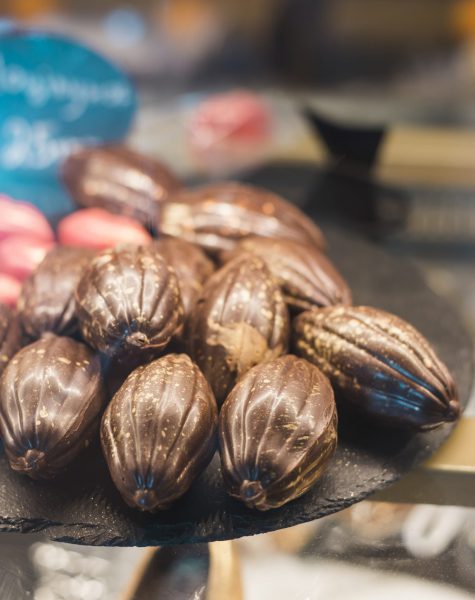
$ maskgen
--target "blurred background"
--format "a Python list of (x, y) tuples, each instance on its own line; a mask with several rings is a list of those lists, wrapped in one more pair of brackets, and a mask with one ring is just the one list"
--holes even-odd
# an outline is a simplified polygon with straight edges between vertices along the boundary
[(470, 114), (470, 98), (474, 88), (475, 58), (475, 3), (471, 0), (401, 0), (396, 3), (389, 0), (263, 0), (245, 3), (228, 0), (139, 0), (125, 4), (111, 0), (3, 0), (1, 6), (4, 16), (70, 34), (85, 41), (119, 63), (142, 84), (154, 87), (165, 85), (170, 93), (173, 89), (193, 89), (197, 86), (244, 83), (262, 86), (276, 83), (302, 87), (372, 89), (376, 86), (386, 93), (415, 94), (434, 103), (443, 99), (447, 112), (441, 120), (456, 122), (463, 120), (463, 113), (449, 114), (449, 106), (464, 106)]
[[(434, 102), (444, 99), (446, 106), (465, 105), (468, 112), (474, 85), (475, 2), (471, 0), (401, 0), (396, 3), (389, 0), (263, 0), (245, 3), (227, 0), (136, 0), (127, 4), (111, 0), (3, 0), (1, 5), (4, 16), (70, 34), (86, 42), (118, 62), (143, 85), (166, 86), (169, 93), (176, 89), (193, 89), (197, 86), (236, 83), (262, 86), (278, 83), (301, 87), (372, 89), (376, 86), (388, 93), (414, 94)], [(448, 109), (444, 120), (452, 122), (463, 120), (462, 114), (450, 114)]]
[[(128, 143), (146, 153), (166, 160), (179, 174), (191, 181), (239, 175), (285, 191), (288, 197), (327, 220), (345, 224), (417, 263), (430, 286), (457, 309), (475, 338), (475, 0), (223, 0), (136, 0), (126, 3), (109, 0), (0, 0), (0, 18), (27, 26), (60, 33), (80, 40), (121, 66), (137, 85), (141, 104)], [(470, 508), (364, 502), (338, 516), (239, 543), (246, 599), (387, 598), (475, 598), (475, 512)], [(37, 538), (0, 537), (1, 599), (84, 600), (119, 598), (146, 550), (77, 548)], [(202, 598), (175, 591), (155, 596), (162, 598)], [(218, 127), (212, 118), (216, 110), (225, 115)], [(473, 397), (467, 415), (475, 414)]]

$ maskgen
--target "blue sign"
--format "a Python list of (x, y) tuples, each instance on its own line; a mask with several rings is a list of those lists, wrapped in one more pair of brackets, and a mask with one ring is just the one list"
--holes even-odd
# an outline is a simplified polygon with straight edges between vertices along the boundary
[[(130, 81), (119, 69), (91, 50), (71, 40), (57, 35), (28, 31), (21, 31), (5, 27), (0, 36), (0, 192), (15, 196), (21, 189), (22, 198), (36, 202), (44, 201), (44, 189), (51, 187), (53, 197), (62, 195), (57, 179), (58, 166), (70, 152), (81, 145), (122, 140), (129, 130), (137, 103), (135, 91)], [(63, 201), (56, 200), (54, 212), (59, 213)], [(42, 189), (41, 199), (35, 189)]]

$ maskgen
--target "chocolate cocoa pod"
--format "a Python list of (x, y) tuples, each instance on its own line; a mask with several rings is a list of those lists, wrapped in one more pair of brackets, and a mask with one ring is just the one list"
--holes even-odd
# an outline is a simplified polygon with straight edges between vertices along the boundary
[(101, 426), (101, 442), (113, 481), (127, 504), (144, 511), (154, 511), (167, 508), (188, 490), (191, 484), (210, 462), (216, 448), (217, 406), (211, 390), (202, 373), (186, 354), (169, 354), (133, 371), (115, 395), (104, 413)]
[(178, 238), (163, 238), (152, 243), (152, 245), (160, 254), (164, 258), (167, 265), (173, 268), (177, 276), (179, 286), (184, 309), (185, 317), (190, 314), (200, 295), (205, 281), (210, 277), (214, 270), (214, 265), (198, 246), (195, 245)]
[(100, 207), (113, 212), (132, 217), (147, 225), (153, 224), (157, 217), (157, 212), (162, 202), (166, 200), (171, 192), (180, 188), (181, 184), (174, 174), (163, 164), (121, 145), (107, 144), (102, 146), (86, 147), (71, 154), (62, 165), (61, 173), (62, 179), (75, 202), (82, 207)]
[(332, 307), (304, 312), (295, 319), (293, 344), (296, 352), (316, 365), (328, 376), (334, 388), (338, 400), (349, 403), (365, 414), (391, 425), (420, 429), (429, 429), (458, 418), (460, 410), (455, 383), (447, 368), (436, 355), (430, 344), (423, 335), (405, 321), (387, 312), (369, 307)]
[(227, 263), (224, 267), (212, 275), (206, 284), (189, 321), (187, 332), (191, 354), (210, 383), (218, 402), (222, 402), (233, 386), (237, 378), (256, 364), (273, 359), (286, 351), (288, 339), (288, 312), (279, 287), (262, 260), (258, 257), (251, 255), (245, 255)]
[(77, 332), (77, 320), (75, 310), (75, 291), (84, 268), (96, 253), (90, 249), (61, 246), (50, 251), (36, 269), (23, 284), (18, 303), (18, 309), (19, 319), (24, 332), (32, 339), (40, 338), (45, 331), (50, 331), (59, 335), (71, 335)]
[(39, 340), (21, 349), (8, 364), (0, 381), (0, 431), (9, 463), (14, 470), (34, 478), (52, 478), (76, 457), (89, 443), (98, 428), (100, 414), (104, 401), (99, 359), (87, 346), (70, 338), (47, 333)]
[(348, 285), (325, 254), (315, 247), (288, 240), (276, 240), (268, 238), (251, 237), (241, 241), (233, 251), (224, 254), (222, 258), (226, 261), (231, 259), (243, 252), (250, 252), (260, 257), (265, 263), (282, 288), (284, 298), (290, 308), (294, 311), (306, 310), (315, 306), (325, 306), (341, 304), (347, 305), (351, 303), (351, 293)]
[(265, 510), (276, 508), (300, 496), (309, 490), (324, 472), (336, 448), (337, 440), (337, 414), (333, 391), (328, 380), (319, 369), (307, 361), (291, 355), (286, 355), (269, 362), (255, 366), (240, 379), (223, 404), (219, 418), (219, 439), (223, 478), (228, 494), (242, 501), (250, 508)]
[(132, 359), (149, 358), (163, 349), (168, 343), (175, 332), (181, 327), (183, 319), (183, 309), (177, 279), (174, 272), (160, 255), (146, 246), (137, 246), (125, 244), (102, 252), (90, 262), (84, 271), (78, 285), (75, 296), (80, 329), (85, 340), (96, 349), (110, 356), (126, 356)]
[(172, 195), (168, 201), (162, 205), (158, 215), (157, 229), (160, 233), (182, 238), (199, 245), (209, 252), (216, 252), (232, 249), (238, 241), (251, 235), (281, 239), (288, 239), (304, 242), (323, 249), (325, 243), (323, 235), (318, 227), (295, 206), (270, 191), (255, 187), (231, 182), (223, 182), (180, 191)]
[(21, 347), (22, 336), (17, 317), (15, 314), (6, 304), (0, 303), (0, 376), (13, 356)]

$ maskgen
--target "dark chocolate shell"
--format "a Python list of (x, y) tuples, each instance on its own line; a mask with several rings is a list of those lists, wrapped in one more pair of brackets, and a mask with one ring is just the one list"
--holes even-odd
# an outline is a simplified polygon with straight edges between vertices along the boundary
[(319, 369), (307, 361), (291, 355), (287, 355), (253, 368), (240, 379), (223, 404), (219, 418), (219, 439), (223, 478), (228, 494), (242, 501), (250, 508), (265, 510), (276, 508), (300, 496), (309, 490), (324, 472), (335, 450), (337, 442), (337, 414), (333, 392), (329, 382)]
[(184, 309), (185, 317), (187, 317), (191, 312), (202, 291), (203, 284), (210, 277), (214, 270), (214, 265), (210, 259), (205, 255), (201, 248), (182, 239), (169, 237), (161, 239), (153, 242), (152, 245), (164, 259), (167, 265), (173, 268), (177, 277)]
[(18, 304), (19, 319), (24, 332), (30, 339), (37, 339), (45, 332), (49, 331), (61, 335), (71, 335), (76, 333), (78, 326), (75, 309), (75, 291), (84, 268), (96, 253), (91, 249), (75, 247), (62, 246), (51, 250), (37, 268), (23, 284)]
[(144, 511), (152, 511), (165, 509), (186, 492), (192, 483), (210, 461), (216, 448), (217, 406), (211, 390), (202, 373), (186, 354), (169, 354), (132, 372), (115, 395), (104, 414), (101, 427), (101, 441), (112, 479), (127, 504)]
[(317, 225), (295, 206), (270, 191), (255, 187), (231, 182), (223, 182), (177, 192), (162, 206), (158, 216), (157, 229), (160, 233), (182, 238), (199, 245), (208, 251), (213, 253), (231, 249), (242, 239), (252, 235), (280, 239), (287, 239), (304, 242), (322, 249), (325, 244), (323, 235)]
[(6, 305), (0, 302), (0, 377), (8, 363), (16, 352), (20, 349), (22, 340), (22, 334), (16, 314)]
[(121, 145), (107, 144), (106, 145), (86, 147), (78, 150), (71, 154), (62, 165), (61, 174), (64, 183), (75, 202), (82, 207), (101, 207), (111, 212), (135, 218), (147, 226), (155, 223), (160, 206), (168, 197), (170, 193), (179, 189), (181, 184), (174, 174), (163, 164)]
[(262, 258), (282, 289), (285, 300), (290, 308), (295, 312), (309, 309), (315, 306), (328, 306), (342, 304), (346, 305), (351, 304), (351, 293), (348, 285), (325, 254), (315, 247), (288, 240), (277, 240), (259, 237), (250, 237), (240, 242), (234, 250), (223, 257), (226, 261), (243, 252), (250, 252)]
[(337, 401), (346, 402), (364, 413), (390, 425), (420, 429), (434, 428), (448, 421), (454, 421), (459, 416), (460, 408), (455, 383), (447, 368), (436, 355), (427, 339), (413, 327), (396, 316), (375, 308), (359, 307), (333, 307), (304, 312), (295, 319), (293, 344), (296, 352), (316, 365), (328, 376), (335, 390)]
[(112, 357), (124, 356), (134, 360), (144, 357), (148, 359), (162, 350), (181, 326), (183, 321), (183, 311), (178, 282), (174, 272), (157, 252), (147, 246), (138, 246), (124, 244), (103, 252), (90, 262), (83, 274), (76, 291), (76, 301), (80, 330), (85, 340), (96, 349)]
[(47, 333), (39, 340), (21, 349), (8, 364), (0, 381), (0, 430), (8, 460), (14, 470), (34, 478), (52, 478), (74, 459), (90, 442), (97, 430), (104, 399), (99, 359), (87, 346), (66, 337), (60, 337)]
[(287, 349), (289, 321), (288, 312), (279, 287), (262, 260), (258, 256), (246, 255), (229, 262), (209, 279), (190, 319), (186, 334), (189, 340), (191, 354), (209, 382), (219, 403), (224, 400), (239, 376), (258, 363), (270, 360), (284, 353)]

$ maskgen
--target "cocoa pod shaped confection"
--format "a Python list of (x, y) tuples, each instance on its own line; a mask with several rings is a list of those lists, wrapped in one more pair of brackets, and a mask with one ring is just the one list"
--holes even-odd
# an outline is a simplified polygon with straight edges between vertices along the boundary
[(337, 414), (333, 391), (328, 380), (319, 369), (307, 361), (291, 355), (287, 355), (254, 367), (240, 379), (223, 404), (219, 418), (219, 439), (223, 478), (228, 494), (242, 501), (250, 508), (265, 510), (279, 507), (307, 492), (324, 472), (335, 450), (337, 442)]
[(7, 305), (0, 303), (0, 377), (8, 363), (16, 352), (20, 349), (21, 345), (22, 336), (17, 317)]
[(428, 340), (413, 327), (401, 319), (384, 311), (369, 307), (332, 307), (304, 312), (295, 319), (293, 344), (296, 352), (316, 365), (329, 377), (335, 391), (337, 399), (352, 405), (360, 411), (389, 425), (419, 429), (429, 429), (457, 419), (460, 409), (455, 383), (447, 368), (436, 355)]
[(251, 255), (244, 255), (228, 263), (211, 277), (206, 284), (190, 319), (187, 330), (190, 346), (190, 352), (210, 383), (218, 402), (222, 402), (233, 386), (237, 378), (256, 364), (273, 359), (286, 351), (288, 339), (288, 312), (279, 287), (262, 260), (258, 257)]
[(351, 304), (351, 293), (348, 285), (325, 254), (315, 247), (288, 240), (276, 240), (268, 238), (250, 237), (240, 242), (232, 252), (227, 253), (223, 256), (224, 260), (229, 260), (243, 252), (250, 252), (262, 258), (271, 272), (277, 280), (282, 289), (285, 300), (290, 308), (295, 312), (309, 309), (315, 306), (328, 306), (340, 304), (346, 305)]
[(96, 253), (89, 249), (61, 246), (50, 251), (31, 275), (23, 284), (18, 304), (19, 319), (24, 332), (32, 339), (40, 338), (43, 333), (48, 331), (61, 335), (70, 335), (77, 332), (77, 322), (75, 310), (75, 291), (84, 268)]
[(173, 270), (167, 265), (162, 257), (147, 246), (128, 245), (121, 245), (101, 253), (91, 261), (83, 273), (76, 291), (76, 303), (80, 329), (85, 340), (96, 349), (110, 356), (126, 356), (132, 359), (148, 358), (162, 350), (170, 340), (173, 334), (181, 327), (183, 319), (183, 309), (177, 279)]
[(162, 206), (158, 216), (157, 229), (161, 233), (182, 238), (199, 245), (209, 252), (217, 252), (232, 249), (238, 241), (251, 235), (281, 239), (289, 239), (304, 242), (323, 249), (325, 241), (319, 228), (295, 206), (270, 191), (251, 186), (228, 182), (224, 182), (191, 189), (185, 189), (174, 194)]
[(177, 277), (184, 309), (185, 317), (190, 314), (200, 295), (205, 281), (210, 277), (214, 270), (214, 265), (198, 246), (195, 245), (178, 238), (164, 238), (153, 242), (152, 246), (155, 248), (164, 259), (168, 266), (173, 268)]
[(102, 146), (86, 147), (71, 154), (63, 163), (61, 173), (63, 181), (75, 202), (82, 207), (100, 207), (112, 212), (135, 218), (147, 226), (156, 222), (158, 208), (168, 197), (171, 192), (180, 188), (181, 184), (174, 174), (163, 164), (121, 145), (107, 144)]
[(61, 337), (48, 333), (39, 340), (21, 349), (9, 362), (0, 381), (0, 431), (8, 460), (12, 469), (35, 478), (52, 478), (74, 459), (89, 443), (96, 432), (104, 399), (99, 359), (88, 347), (67, 337)]
[(133, 371), (115, 395), (104, 413), (101, 426), (101, 442), (113, 481), (127, 504), (144, 511), (153, 511), (165, 509), (186, 492), (192, 483), (210, 461), (216, 448), (217, 406), (211, 390), (202, 373), (186, 354), (169, 354)]

